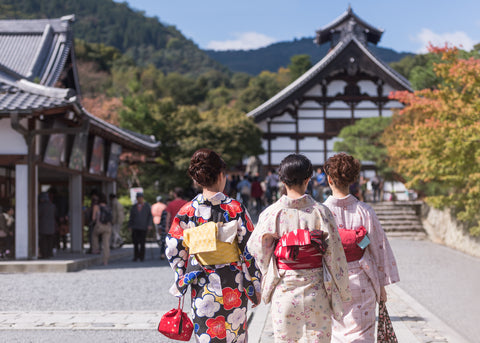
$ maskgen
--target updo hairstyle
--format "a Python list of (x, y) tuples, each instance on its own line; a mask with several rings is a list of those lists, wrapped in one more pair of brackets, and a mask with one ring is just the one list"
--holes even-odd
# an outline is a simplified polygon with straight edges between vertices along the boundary
[(325, 173), (330, 176), (333, 182), (337, 187), (342, 188), (348, 187), (352, 184), (358, 179), (360, 172), (360, 162), (352, 156), (345, 153), (338, 153), (327, 160), (324, 166)]
[(208, 187), (212, 185), (217, 181), (218, 175), (226, 170), (226, 165), (222, 158), (218, 154), (212, 150), (204, 148), (196, 151), (192, 156), (188, 170), (188, 175), (195, 181), (200, 185), (204, 187)]
[(303, 155), (299, 154), (290, 154), (282, 160), (279, 169), (279, 178), (286, 186), (291, 187), (295, 185), (302, 185), (306, 179), (312, 178), (313, 171), (313, 167), (309, 159)]

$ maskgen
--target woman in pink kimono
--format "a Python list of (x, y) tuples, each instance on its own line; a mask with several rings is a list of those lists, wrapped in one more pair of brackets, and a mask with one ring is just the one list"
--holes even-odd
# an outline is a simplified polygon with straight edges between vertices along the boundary
[(349, 194), (349, 186), (358, 179), (360, 171), (360, 162), (349, 155), (342, 152), (329, 158), (324, 167), (333, 194), (324, 203), (333, 213), (344, 248), (348, 264), (348, 271), (352, 296), (352, 302), (345, 304), (345, 315), (339, 320), (334, 320), (332, 342), (374, 342), (376, 302), (387, 300), (385, 286), (399, 281), (399, 277), (396, 262), (387, 238), (373, 209), (368, 205), (356, 199), (353, 195)]
[(310, 161), (303, 155), (293, 154), (286, 157), (281, 163), (279, 170), (280, 180), (285, 184), (287, 193), (261, 213), (258, 223), (247, 244), (248, 250), (254, 257), (262, 273), (262, 297), (265, 303), (271, 303), (271, 313), (275, 342), (331, 342), (331, 317), (342, 318), (342, 301), (350, 301), (346, 260), (332, 214), (326, 207), (318, 203), (305, 192), (313, 170)]

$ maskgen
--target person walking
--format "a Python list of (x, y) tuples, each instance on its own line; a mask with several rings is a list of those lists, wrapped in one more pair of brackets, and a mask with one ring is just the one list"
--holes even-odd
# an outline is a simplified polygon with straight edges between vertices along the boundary
[(130, 216), (129, 220), (128, 227), (131, 232), (132, 236), (132, 240), (134, 247), (134, 253), (133, 262), (139, 260), (143, 262), (145, 257), (145, 249), (146, 237), (148, 230), (152, 230), (152, 217), (151, 208), (149, 204), (145, 202), (143, 193), (140, 192), (136, 194), (137, 203), (133, 205), (130, 211)]
[(200, 149), (193, 154), (188, 171), (189, 176), (202, 187), (202, 193), (198, 194), (194, 199), (183, 206), (175, 217), (171, 228), (167, 236), (167, 247), (166, 254), (171, 267), (175, 273), (175, 282), (171, 290), (173, 295), (180, 297), (186, 293), (188, 286), (191, 287), (192, 308), (194, 315), (195, 337), (197, 342), (247, 342), (247, 304), (249, 299), (253, 302), (254, 306), (260, 302), (260, 273), (247, 249), (246, 244), (254, 228), (246, 208), (238, 201), (228, 197), (223, 192), (226, 180), (225, 172), (226, 166), (222, 158), (214, 151), (207, 149)]
[(175, 187), (173, 191), (171, 192), (171, 196), (172, 200), (167, 204), (166, 210), (168, 214), (167, 217), (167, 228), (169, 229), (172, 224), (173, 219), (178, 212), (181, 207), (187, 203), (187, 200), (183, 199), (183, 189), (179, 187)]
[[(160, 250), (160, 259), (165, 259), (165, 249), (166, 247), (165, 242), (167, 230), (166, 222), (167, 218), (164, 214), (167, 207), (167, 205), (161, 201), (163, 197), (159, 195), (156, 199), (158, 201), (152, 205), (151, 210), (153, 218), (153, 222), (155, 226), (156, 235)], [(161, 220), (163, 216), (163, 221)]]
[(10, 206), (6, 206), (3, 210), (0, 205), (0, 258), (10, 258), (14, 257), (14, 209)]
[(93, 206), (92, 212), (92, 216), (94, 223), (94, 227), (92, 237), (92, 254), (100, 254), (99, 245), (99, 237), (101, 237), (102, 245), (102, 260), (104, 265), (108, 265), (109, 258), (110, 254), (110, 239), (112, 232), (112, 212), (111, 208), (107, 204), (107, 199), (105, 194), (101, 193), (99, 197), (99, 202)]
[(332, 211), (335, 218), (337, 228), (342, 240), (348, 264), (349, 283), (353, 300), (345, 305), (345, 314), (342, 318), (334, 320), (332, 342), (374, 342), (376, 312), (376, 303), (387, 300), (385, 286), (399, 281), (399, 276), (395, 259), (387, 237), (373, 209), (368, 205), (349, 194), (349, 187), (358, 178), (360, 171), (360, 162), (349, 155), (341, 152), (329, 158), (324, 167), (333, 194), (323, 203)]
[(53, 255), (53, 250), (55, 242), (56, 211), (56, 207), (51, 201), (48, 192), (41, 192), (39, 196), (38, 211), (38, 221), (39, 239), (39, 243), (40, 257), (43, 259), (50, 259)]
[(117, 195), (113, 193), (109, 195), (112, 212), (112, 235), (110, 245), (113, 249), (119, 248), (123, 246), (124, 242), (120, 234), (121, 228), (123, 224), (125, 215), (124, 208), (122, 204), (118, 200)]
[(261, 213), (257, 226), (246, 246), (257, 262), (263, 275), (262, 288), (262, 297), (265, 303), (271, 303), (271, 313), (275, 342), (330, 342), (331, 334), (331, 317), (342, 318), (343, 303), (351, 300), (348, 284), (347, 265), (340, 238), (335, 225), (335, 220), (328, 208), (318, 203), (309, 195), (305, 193), (313, 171), (312, 165), (309, 159), (299, 154), (291, 154), (284, 158), (279, 167), (279, 175), (281, 182), (285, 185), (287, 193)]

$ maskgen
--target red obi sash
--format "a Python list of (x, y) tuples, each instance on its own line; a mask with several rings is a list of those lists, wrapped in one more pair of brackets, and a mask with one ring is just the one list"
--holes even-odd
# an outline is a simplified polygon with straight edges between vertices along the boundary
[(277, 265), (279, 269), (295, 270), (298, 269), (310, 269), (322, 267), (322, 257), (326, 250), (326, 245), (322, 231), (308, 231), (310, 230), (297, 229), (282, 236), (275, 249), (274, 254), (277, 260)]
[(365, 238), (367, 234), (367, 230), (362, 226), (358, 227), (360, 228), (354, 229), (338, 229), (339, 234), (343, 245), (347, 261), (348, 262), (356, 261), (362, 258), (365, 250), (361, 248), (358, 244)]

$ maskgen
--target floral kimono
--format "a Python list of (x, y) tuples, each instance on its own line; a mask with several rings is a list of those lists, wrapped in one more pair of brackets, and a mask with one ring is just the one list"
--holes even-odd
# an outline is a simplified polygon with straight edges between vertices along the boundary
[(330, 196), (324, 203), (333, 213), (339, 230), (356, 230), (365, 228), (370, 242), (366, 247), (362, 256), (357, 260), (348, 262), (348, 268), (352, 301), (346, 305), (344, 317), (333, 321), (332, 342), (352, 342), (356, 341), (369, 342), (374, 342), (376, 312), (376, 302), (379, 302), (380, 294), (380, 287), (400, 281), (395, 259), (391, 247), (374, 211), (370, 206), (358, 200), (353, 195), (349, 195), (341, 200)]
[[(266, 304), (272, 302), (271, 311), (275, 342), (330, 342), (331, 336), (331, 315), (341, 318), (343, 309), (342, 302), (350, 300), (350, 292), (348, 286), (347, 266), (339, 235), (336, 229), (334, 218), (328, 209), (307, 195), (297, 199), (292, 199), (285, 195), (275, 203), (262, 212), (255, 230), (247, 244), (249, 250), (254, 257), (262, 272), (262, 298)], [(323, 266), (294, 269), (281, 269), (280, 258), (275, 257), (279, 242), (291, 236), (290, 233), (295, 232), (323, 232), (327, 245), (320, 262)]]
[[(175, 283), (171, 289), (171, 293), (177, 296), (184, 295), (190, 284), (191, 290), (194, 329), (197, 342), (247, 342), (247, 314), (246, 316), (248, 298), (254, 303), (258, 302), (256, 295), (260, 288), (260, 281), (261, 275), (252, 256), (248, 252), (246, 244), (254, 228), (250, 218), (242, 204), (226, 196), (222, 193), (218, 193), (210, 199), (205, 199), (202, 194), (197, 195), (193, 200), (182, 207), (174, 219), (166, 240), (167, 245), (166, 254), (169, 262), (175, 273)], [(196, 232), (205, 230), (205, 237), (211, 234), (212, 225), (201, 225), (209, 222), (215, 222), (213, 227), (218, 229), (217, 237), (231, 236), (226, 231), (234, 229), (234, 241), (238, 257), (238, 261), (216, 265), (202, 265), (199, 261), (199, 255), (193, 254), (193, 249), (198, 249), (200, 245), (188, 247), (189, 238)], [(228, 238), (220, 244), (225, 245)]]

